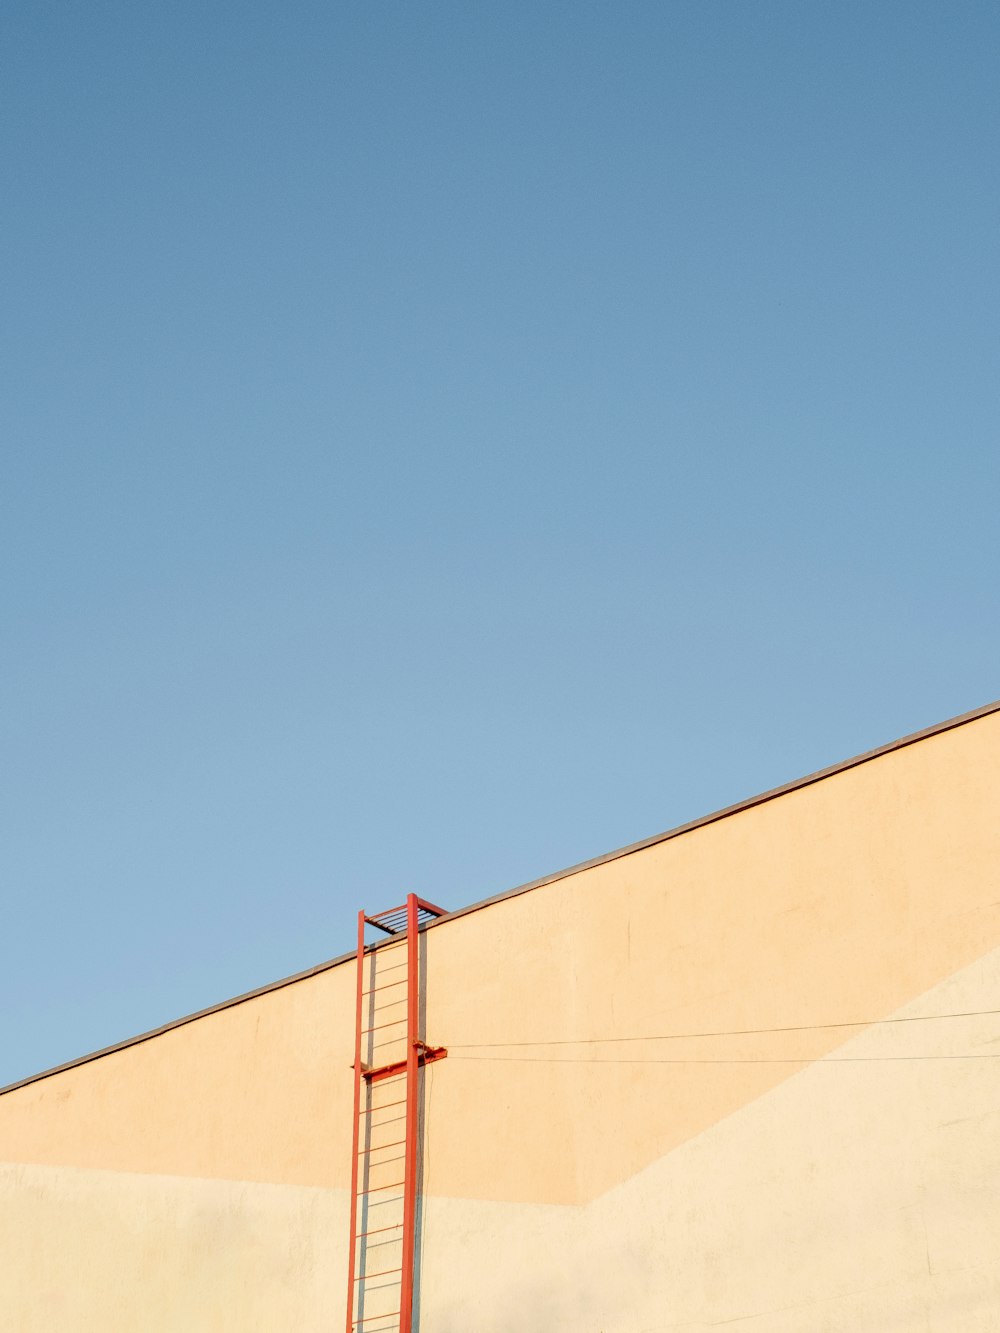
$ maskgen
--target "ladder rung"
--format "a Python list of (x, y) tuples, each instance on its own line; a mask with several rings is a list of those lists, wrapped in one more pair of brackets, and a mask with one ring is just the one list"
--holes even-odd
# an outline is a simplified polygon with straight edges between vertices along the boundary
[(395, 1157), (376, 1162), (372, 1162), (370, 1165), (372, 1170), (376, 1170), (386, 1165), (405, 1160), (405, 1155), (400, 1155)]
[(374, 1302), (382, 1297), (382, 1293), (394, 1294), (399, 1296), (403, 1277), (397, 1277), (385, 1282), (377, 1281), (357, 1288), (358, 1293), (362, 1295), (366, 1302)]
[[(404, 959), (398, 963), (384, 965), (372, 970), (369, 979), (373, 982), (378, 982), (388, 973), (394, 971), (403, 970), (408, 968), (408, 960)], [(403, 978), (395, 982), (385, 984), (400, 984), (409, 978)], [(366, 995), (369, 991), (363, 991)]]
[[(373, 1116), (377, 1110), (392, 1110), (393, 1106), (404, 1106), (408, 1103), (404, 1101), (387, 1101), (381, 1102), (381, 1105), (364, 1107), (359, 1110), (359, 1116)], [(399, 1074), (393, 1074), (393, 1078), (380, 1078), (379, 1082), (395, 1082), (399, 1078)], [(404, 1092), (405, 1088), (392, 1088), (390, 1092)], [(379, 1092), (380, 1088), (372, 1088), (373, 1092)]]
[(370, 1154), (374, 1152), (378, 1152), (388, 1148), (405, 1144), (406, 1140), (400, 1140), (385, 1144), (371, 1145), (360, 1149), (358, 1155)]
[(402, 1270), (400, 1266), (389, 1270), (383, 1270), (373, 1273), (364, 1273), (359, 1275), (354, 1279), (356, 1283), (368, 1281), (370, 1279), (395, 1273), (400, 1273)]
[(381, 1127), (393, 1123), (400, 1123), (405, 1122), (406, 1118), (405, 1114), (401, 1116), (390, 1118), (384, 1121), (379, 1122), (372, 1127)]
[(401, 979), (397, 981), (387, 983), (381, 986), (377, 986), (361, 993), (363, 997), (370, 995), (378, 991), (407, 984), (407, 979)]
[[(365, 1324), (377, 1319), (388, 1319), (397, 1318), (402, 1311), (398, 1311), (369, 1316), (359, 1320), (353, 1321), (353, 1326), (358, 1327), (363, 1324)], [(391, 1333), (388, 1329), (384, 1330), (376, 1330), (375, 1333)]]
[[(399, 1222), (388, 1226), (369, 1230), (358, 1233), (354, 1240), (357, 1241), (365, 1237), (376, 1234), (382, 1234), (388, 1231), (399, 1230), (403, 1228), (403, 1223)], [(388, 1243), (399, 1243), (397, 1242), (385, 1242)]]
[(359, 1114), (361, 1116), (373, 1114), (378, 1111), (389, 1109), (397, 1106), (406, 1104), (406, 1098), (401, 1100), (368, 1108), (363, 1108)]
[(373, 1032), (382, 1031), (395, 1026), (405, 1025), (408, 1021), (407, 1017), (402, 1019), (391, 1021), (387, 1023), (373, 1026), (368, 1028), (361, 1029), (362, 1035), (366, 1035)]
[(384, 1185), (369, 1188), (358, 1192), (357, 1197), (363, 1197), (373, 1193), (404, 1186), (405, 1181), (397, 1181)]

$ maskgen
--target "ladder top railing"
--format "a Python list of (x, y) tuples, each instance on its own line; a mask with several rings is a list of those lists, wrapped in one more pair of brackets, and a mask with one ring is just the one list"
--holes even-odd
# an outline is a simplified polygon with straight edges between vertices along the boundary
[[(405, 935), (408, 927), (409, 908), (407, 904), (370, 914), (363, 914), (365, 922), (391, 935)], [(446, 914), (446, 909), (438, 907), (420, 898), (416, 898), (416, 919), (418, 928)]]

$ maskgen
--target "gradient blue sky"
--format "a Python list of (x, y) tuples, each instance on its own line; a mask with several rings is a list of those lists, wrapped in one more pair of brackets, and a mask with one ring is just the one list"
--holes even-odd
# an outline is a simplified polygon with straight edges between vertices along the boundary
[(356, 907), (385, 907), (408, 889), (455, 907), (690, 818), (1000, 696), (1000, 451), (998, 429), (1000, 8), (988, 3), (303, 3), (15, 3), (0, 16), (3, 177), (0, 806), (0, 1082), (12, 1080), (348, 949)]

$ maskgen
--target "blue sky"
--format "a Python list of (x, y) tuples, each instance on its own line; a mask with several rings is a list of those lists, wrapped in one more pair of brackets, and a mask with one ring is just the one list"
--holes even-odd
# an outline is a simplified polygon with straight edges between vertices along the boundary
[(345, 951), (357, 906), (386, 907), (408, 889), (455, 907), (683, 821), (1000, 696), (998, 372), (998, 9), (992, 4), (853, 3), (211, 4), (96, 3), (12, 3), (0, 17), (3, 270), (0, 633), (0, 1082), (11, 1080)]

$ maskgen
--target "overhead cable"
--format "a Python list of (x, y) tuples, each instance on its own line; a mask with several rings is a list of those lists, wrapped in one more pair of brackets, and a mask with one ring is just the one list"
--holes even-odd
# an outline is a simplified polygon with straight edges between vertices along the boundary
[(447, 1043), (449, 1050), (509, 1049), (526, 1047), (596, 1045), (748, 1036), (856, 1028), (869, 1028), (895, 1024), (903, 1024), (993, 1016), (1000, 1016), (1000, 1009), (892, 1017), (878, 1019), (841, 1021), (768, 1027), (607, 1037), (538, 1039), (502, 1042)]

